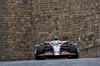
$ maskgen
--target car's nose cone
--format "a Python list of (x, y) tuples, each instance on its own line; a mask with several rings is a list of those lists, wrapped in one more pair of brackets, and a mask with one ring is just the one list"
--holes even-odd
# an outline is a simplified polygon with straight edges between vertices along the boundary
[(56, 46), (58, 45), (54, 46), (53, 45), (54, 50), (54, 54), (57, 55), (61, 54), (60, 53), (60, 46)]

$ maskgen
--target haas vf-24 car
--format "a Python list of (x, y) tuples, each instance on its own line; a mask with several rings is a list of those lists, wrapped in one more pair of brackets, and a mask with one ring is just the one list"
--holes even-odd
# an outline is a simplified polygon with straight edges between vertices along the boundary
[(43, 44), (37, 44), (35, 47), (35, 58), (36, 60), (40, 60), (48, 58), (57, 57), (61, 57), (74, 58), (78, 58), (79, 56), (79, 51), (77, 47), (76, 43), (71, 43), (67, 41), (53, 40), (55, 41), (45, 41), (45, 43)]

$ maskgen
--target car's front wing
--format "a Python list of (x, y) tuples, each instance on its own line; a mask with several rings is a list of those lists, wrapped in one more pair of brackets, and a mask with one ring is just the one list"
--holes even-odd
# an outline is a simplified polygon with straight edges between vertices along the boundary
[(65, 57), (72, 56), (76, 56), (77, 54), (78, 53), (73, 53), (66, 51), (64, 51), (57, 54), (52, 53), (54, 52), (46, 52), (42, 54), (38, 54), (38, 56), (51, 57), (59, 57), (57, 56), (61, 57)]

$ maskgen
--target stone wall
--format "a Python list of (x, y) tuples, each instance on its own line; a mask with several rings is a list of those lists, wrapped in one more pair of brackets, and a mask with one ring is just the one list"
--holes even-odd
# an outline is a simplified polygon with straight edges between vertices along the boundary
[(6, 18), (7, 14), (6, 1), (5, 0), (1, 0), (0, 3), (0, 60), (5, 60), (6, 53), (5, 55), (6, 51), (5, 50), (6, 48), (8, 43), (7, 42), (7, 34), (8, 30), (7, 27), (8, 29), (7, 24)]
[(8, 11), (7, 17), (8, 27), (8, 32), (9, 30), (8, 35), (8, 40), (7, 38), (8, 45), (6, 49), (6, 54), (7, 54), (5, 58), (7, 59), (5, 60), (21, 60), (26, 59), (24, 60), (33, 59), (34, 55), (33, 54), (34, 43), (33, 41), (34, 35), (33, 31), (34, 33), (34, 29), (31, 29), (35, 26), (33, 26), (34, 20), (32, 18), (32, 1), (30, 0), (12, 0), (14, 1), (9, 0), (6, 2)]
[[(100, 8), (99, 7), (100, 4), (98, 0), (95, 1), (91, 0), (85, 1), (87, 0), (77, 0), (79, 1), (73, 0), (49, 0), (51, 1), (47, 0), (48, 1), (42, 0), (38, 0), (40, 1), (33, 1), (34, 4), (34, 2), (36, 3), (36, 7), (35, 12), (33, 12), (35, 16), (36, 22), (35, 20), (36, 24), (35, 22), (36, 29), (35, 32), (40, 35), (35, 36), (38, 37), (38, 40), (42, 42), (42, 41), (51, 39), (52, 40), (54, 35), (58, 35), (59, 36), (61, 40), (67, 40), (78, 43), (78, 45), (80, 49), (92, 46), (98, 44), (99, 44), (100, 40), (99, 34), (100, 36), (99, 30), (100, 26), (99, 28), (100, 21), (99, 23), (100, 19), (99, 21), (100, 16), (99, 11)], [(39, 38), (40, 37), (42, 38), (42, 40)]]
[(52, 40), (54, 39), (53, 36), (58, 35), (60, 40), (67, 40), (71, 42), (76, 42), (80, 50), (86, 48), (94, 46), (99, 45), (100, 39), (100, 32), (99, 28), (100, 24), (100, 2), (99, 0), (2, 0), (2, 2), (0, 2), (0, 28), (1, 32), (0, 33), (0, 52), (1, 52), (0, 56), (0, 60), (23, 60), (34, 59), (34, 51), (33, 49), (35, 44), (40, 43), (42, 43), (47, 40)]

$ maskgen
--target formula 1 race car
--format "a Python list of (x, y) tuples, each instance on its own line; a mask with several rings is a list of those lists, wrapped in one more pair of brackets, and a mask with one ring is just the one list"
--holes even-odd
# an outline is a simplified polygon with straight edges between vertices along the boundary
[(45, 60), (47, 58), (60, 57), (74, 58), (78, 58), (79, 56), (79, 51), (76, 45), (76, 43), (71, 43), (67, 41), (53, 40), (55, 41), (45, 41), (45, 43), (43, 44), (37, 44), (35, 47), (35, 59), (38, 60), (43, 60), (44, 59)]

